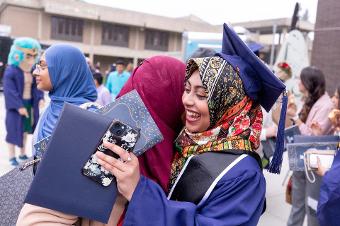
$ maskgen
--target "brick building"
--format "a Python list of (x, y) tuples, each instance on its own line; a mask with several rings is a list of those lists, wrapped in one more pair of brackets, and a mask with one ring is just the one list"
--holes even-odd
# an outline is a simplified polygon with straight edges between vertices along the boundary
[(327, 89), (330, 94), (333, 94), (336, 86), (340, 85), (340, 18), (340, 0), (319, 0), (318, 3), (317, 14), (315, 28), (315, 34), (313, 46), (312, 57), (312, 64), (320, 68), (324, 73), (326, 77), (326, 81)]

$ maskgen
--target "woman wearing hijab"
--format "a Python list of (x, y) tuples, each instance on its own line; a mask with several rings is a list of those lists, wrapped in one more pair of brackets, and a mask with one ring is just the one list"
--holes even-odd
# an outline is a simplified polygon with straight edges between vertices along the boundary
[(183, 105), (181, 99), (184, 89), (185, 64), (174, 58), (163, 56), (157, 56), (144, 60), (140, 66), (136, 68), (130, 78), (125, 85), (118, 96), (119, 97), (135, 89), (137, 90), (152, 117), (163, 135), (164, 140), (149, 150), (143, 155), (138, 158), (141, 168), (141, 173), (147, 177), (153, 180), (162, 187), (164, 191), (168, 190), (168, 186), (172, 159), (174, 154), (173, 147), (173, 143), (183, 125), (181, 120), (181, 116), (184, 111)]
[[(80, 105), (88, 102), (92, 102), (96, 100), (97, 95), (91, 72), (90, 71), (86, 63), (84, 56), (80, 50), (70, 45), (62, 44), (56, 44), (48, 48), (42, 56), (33, 73), (36, 78), (37, 84), (37, 88), (44, 91), (48, 91), (51, 102), (39, 120), (37, 128), (34, 133), (33, 140), (33, 144), (51, 135), (65, 102), (77, 105)], [(33, 150), (33, 154), (35, 154), (35, 150)]]
[[(145, 225), (216, 225), (257, 225), (260, 216), (264, 209), (265, 201), (265, 180), (262, 172), (260, 159), (255, 151), (258, 147), (262, 121), (262, 113), (259, 102), (267, 109), (271, 107), (284, 88), (283, 84), (267, 69), (245, 45), (234, 32), (225, 25), (225, 32), (223, 52), (214, 57), (192, 59), (187, 63), (185, 82), (185, 90), (182, 97), (186, 115), (185, 127), (176, 140), (177, 152), (172, 165), (171, 176), (171, 188), (167, 198), (163, 190), (155, 183), (139, 173), (139, 164), (136, 157), (113, 144), (105, 143), (107, 147), (120, 156), (123, 161), (119, 161), (107, 155), (97, 152), (98, 162), (117, 177), (118, 190), (129, 202), (123, 225), (132, 225), (136, 226)], [(282, 140), (278, 139), (280, 145), (271, 163), (270, 171), (278, 174), (281, 162), (276, 160), (282, 158)], [(258, 99), (254, 97), (256, 93), (260, 98), (265, 90), (276, 94)], [(254, 85), (254, 75), (261, 83)], [(284, 119), (280, 122), (279, 129), (284, 127)], [(262, 88), (268, 86), (270, 82), (271, 87), (269, 90)], [(264, 76), (266, 84), (262, 80), (259, 76)], [(252, 59), (248, 63), (242, 59)]]
[[(139, 157), (140, 167), (142, 174), (151, 179), (162, 187), (166, 191), (168, 186), (170, 175), (171, 162), (173, 158), (173, 142), (182, 127), (181, 116), (184, 110), (181, 98), (184, 89), (183, 88), (185, 70), (185, 66), (180, 60), (165, 56), (157, 56), (144, 60), (142, 64), (136, 68), (131, 76), (119, 94), (121, 96), (135, 89), (136, 89), (161, 132), (164, 138), (162, 142), (156, 145)], [(18, 225), (46, 225), (46, 221), (50, 225), (72, 225), (77, 221), (78, 217), (36, 206), (25, 204), (25, 208), (22, 211), (19, 218)], [(119, 196), (107, 225), (117, 225), (117, 222), (123, 211), (125, 206), (126, 200)], [(81, 219), (81, 225), (99, 226), (104, 224), (86, 219)]]
[[(85, 103), (95, 101), (97, 96), (95, 87), (92, 76), (84, 56), (80, 50), (70, 45), (62, 44), (56, 44), (48, 48), (42, 56), (33, 73), (36, 79), (38, 90), (49, 91), (49, 96), (51, 100), (45, 111), (39, 120), (35, 131), (33, 135), (33, 144), (51, 135), (61, 112), (65, 102), (71, 103), (77, 105), (81, 105)], [(25, 225), (26, 223), (22, 223), (19, 218), (18, 225)], [(33, 155), (37, 154), (33, 146)], [(23, 209), (28, 208), (25, 204)]]
[[(171, 201), (167, 200), (164, 192), (154, 183), (142, 176), (139, 182), (130, 178), (139, 178), (139, 174), (133, 174), (124, 178), (130, 185), (136, 185), (134, 194), (125, 191), (123, 183), (119, 183), (120, 179), (119, 174), (127, 171), (125, 166), (118, 164), (114, 159), (111, 163), (112, 167), (104, 162), (109, 157), (98, 154), (101, 163), (117, 177), (118, 188), (123, 195), (130, 201), (123, 225), (256, 225), (263, 210), (265, 190), (265, 180), (257, 158), (250, 157), (246, 154), (258, 148), (262, 119), (262, 112), (260, 106), (249, 99), (245, 94), (242, 82), (235, 70), (220, 57), (190, 59), (187, 67), (185, 91), (182, 98), (186, 114), (186, 123), (185, 128), (179, 136), (176, 142), (178, 149), (173, 165), (171, 183), (173, 187), (170, 192)], [(237, 164), (239, 167), (234, 167), (217, 182), (210, 195), (204, 198), (200, 189), (207, 186), (203, 177), (216, 175), (214, 171), (196, 170), (188, 168), (192, 162), (186, 163), (190, 159), (194, 159), (192, 164), (204, 169), (211, 167), (209, 159), (218, 165), (224, 164), (226, 170), (230, 164)], [(125, 164), (137, 164), (135, 157), (131, 157), (131, 163)], [(208, 158), (195, 159), (194, 156), (205, 156)], [(191, 170), (186, 174), (183, 168)], [(211, 73), (204, 74), (205, 69)], [(226, 151), (232, 154), (221, 154)], [(120, 157), (127, 160), (126, 156)], [(242, 205), (245, 200), (247, 205)], [(215, 64), (220, 66), (214, 68)]]

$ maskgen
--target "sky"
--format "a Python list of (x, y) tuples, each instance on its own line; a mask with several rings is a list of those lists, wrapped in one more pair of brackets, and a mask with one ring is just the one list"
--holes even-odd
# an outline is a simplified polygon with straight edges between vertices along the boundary
[(315, 22), (317, 6), (317, 0), (234, 0), (210, 0), (206, 1), (198, 0), (129, 0), (84, 0), (87, 2), (124, 9), (170, 17), (178, 17), (187, 16), (191, 14), (197, 16), (209, 23), (214, 25), (221, 24), (225, 22), (233, 23), (238, 22), (278, 18), (291, 18), (293, 14), (295, 3), (299, 2), (302, 9), (300, 12), (301, 16), (308, 8), (309, 21)]

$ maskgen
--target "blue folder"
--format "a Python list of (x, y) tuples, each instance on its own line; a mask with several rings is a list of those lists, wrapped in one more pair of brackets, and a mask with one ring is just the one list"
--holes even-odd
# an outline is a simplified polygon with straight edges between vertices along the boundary
[(38, 168), (25, 200), (28, 203), (74, 215), (106, 223), (108, 222), (117, 193), (116, 183), (114, 182), (108, 187), (104, 187), (83, 175), (82, 170), (83, 166), (96, 149), (100, 140), (110, 125), (111, 119), (97, 113), (85, 110), (73, 105), (65, 103), (63, 110), (54, 131), (53, 136), (49, 139), (47, 150)]

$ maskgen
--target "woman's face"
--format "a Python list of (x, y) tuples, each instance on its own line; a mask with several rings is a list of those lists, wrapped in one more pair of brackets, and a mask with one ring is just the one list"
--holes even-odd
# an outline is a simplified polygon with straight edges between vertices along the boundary
[(208, 96), (200, 78), (198, 70), (196, 70), (191, 76), (188, 80), (185, 85), (185, 90), (182, 97), (182, 101), (185, 109), (185, 126), (189, 132), (195, 133), (200, 132), (207, 130), (210, 125), (210, 118), (207, 100)]
[(299, 88), (299, 90), (305, 97), (308, 93), (306, 87), (304, 86), (301, 80), (300, 78), (298, 86)]
[(52, 85), (49, 74), (47, 65), (46, 63), (45, 54), (43, 54), (40, 59), (39, 63), (36, 66), (35, 71), (34, 69), (33, 74), (36, 78), (37, 86), (37, 88), (44, 91), (48, 91), (52, 90)]
[(337, 91), (335, 91), (334, 96), (333, 94), (332, 101), (333, 103), (335, 108), (338, 108), (339, 104), (339, 95)]

